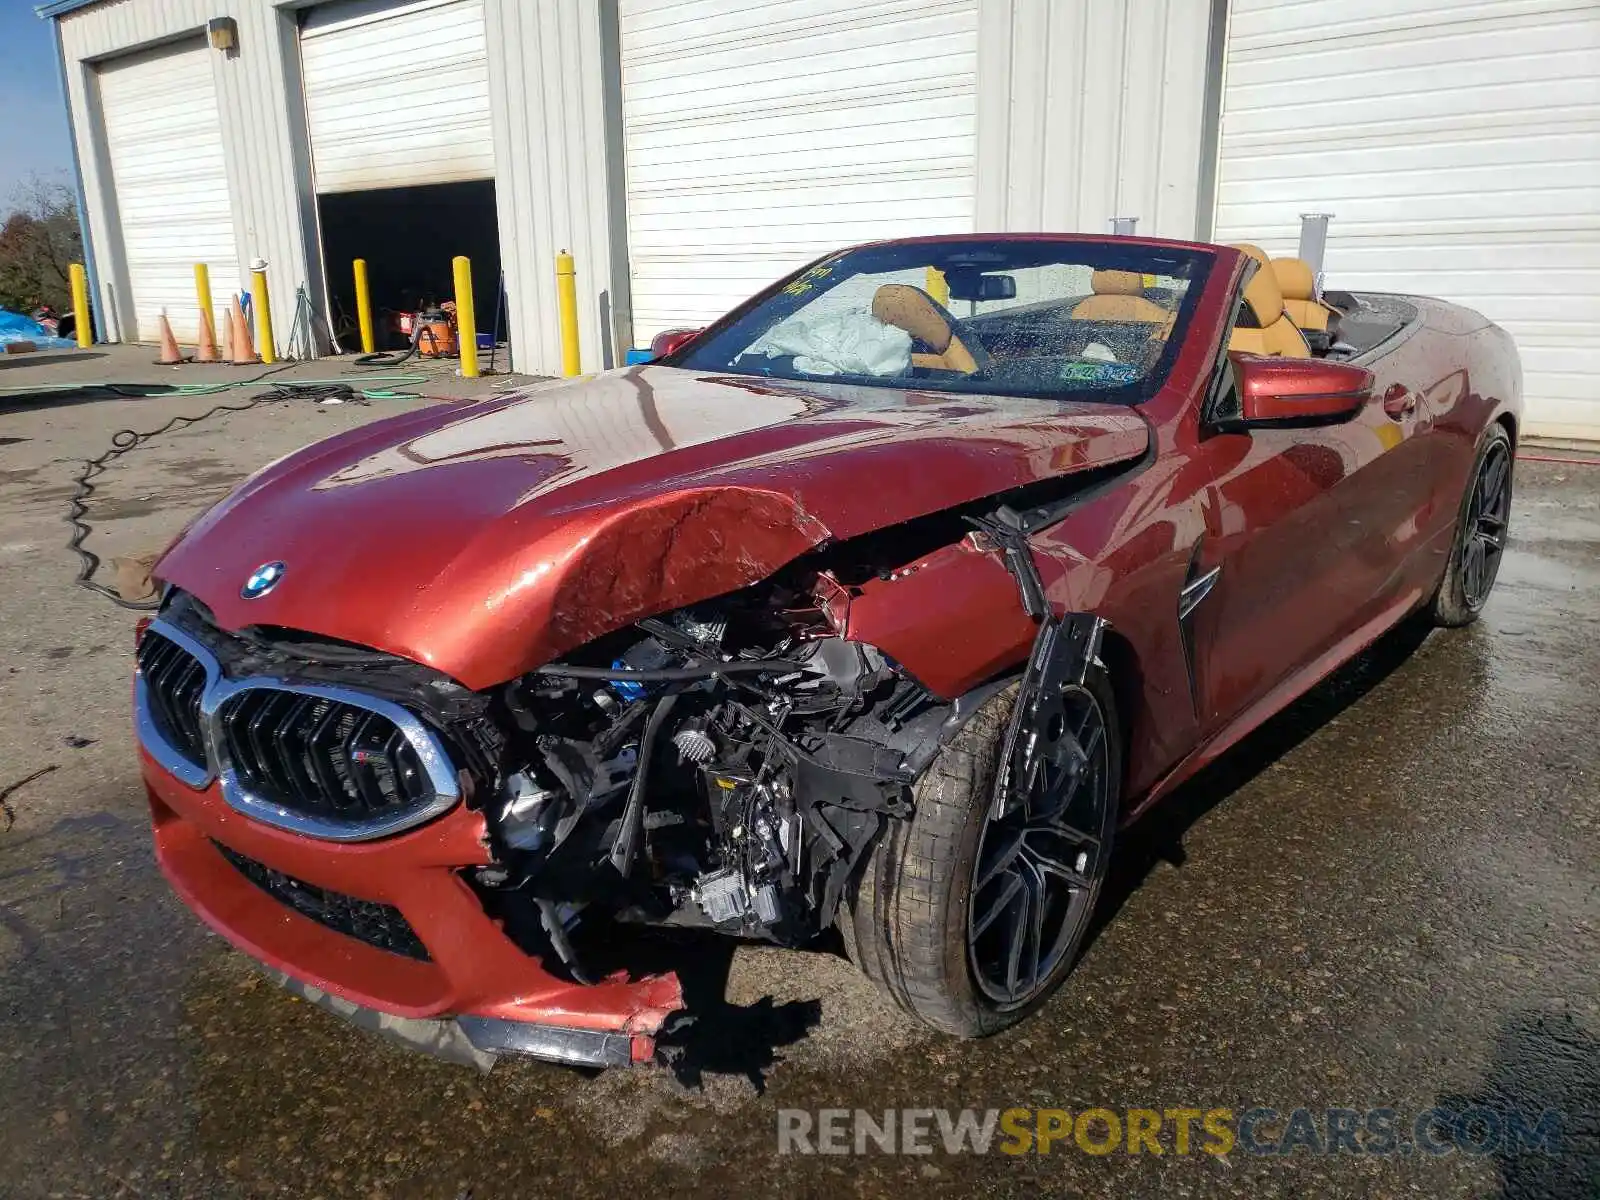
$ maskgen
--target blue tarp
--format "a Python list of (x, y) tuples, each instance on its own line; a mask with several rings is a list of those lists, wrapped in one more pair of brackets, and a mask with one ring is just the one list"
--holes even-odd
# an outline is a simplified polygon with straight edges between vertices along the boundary
[(75, 340), (50, 336), (39, 323), (21, 314), (0, 308), (0, 346), (16, 342), (32, 342), (39, 350), (75, 348), (77, 344)]

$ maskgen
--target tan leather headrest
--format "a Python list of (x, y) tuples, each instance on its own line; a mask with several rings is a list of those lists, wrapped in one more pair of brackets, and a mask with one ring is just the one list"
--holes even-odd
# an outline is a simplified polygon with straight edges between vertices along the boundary
[(1285, 311), (1283, 294), (1266, 256), (1257, 246), (1241, 244), (1234, 247), (1257, 261), (1260, 265), (1246, 287), (1243, 298), (1251, 309), (1258, 326), (1264, 329), (1284, 317)]
[(1143, 280), (1139, 273), (1125, 270), (1097, 269), (1091, 275), (1091, 290), (1098, 295), (1119, 295), (1136, 296), (1143, 294)]
[(1310, 300), (1314, 298), (1315, 286), (1315, 276), (1309, 264), (1297, 258), (1279, 258), (1271, 260), (1270, 265), (1285, 300)]
[(904, 330), (939, 354), (943, 354), (950, 344), (953, 332), (948, 319), (939, 309), (936, 303), (922, 290), (908, 284), (884, 284), (875, 292), (871, 307), (872, 316), (882, 322)]
[(1124, 323), (1166, 323), (1174, 315), (1159, 305), (1143, 297), (1121, 294), (1092, 295), (1079, 302), (1072, 311), (1072, 319), (1079, 320)]

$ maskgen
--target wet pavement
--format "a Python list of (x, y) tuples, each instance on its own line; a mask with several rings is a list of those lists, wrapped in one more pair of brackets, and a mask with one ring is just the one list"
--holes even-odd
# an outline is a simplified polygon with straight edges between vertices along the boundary
[[(122, 425), (146, 427), (200, 401), (97, 401), (1, 411), (0, 456), (0, 787), (53, 766), (6, 797), (0, 841), (0, 1196), (489, 1198), (634, 1194), (785, 1195), (1597, 1196), (1600, 1185), (1600, 468), (1525, 463), (1519, 470), (1513, 545), (1485, 619), (1459, 633), (1400, 630), (1182, 791), (1124, 840), (1097, 934), (1075, 974), (1034, 1020), (987, 1042), (957, 1043), (912, 1028), (838, 957), (740, 949), (729, 967), (725, 1005), (706, 1016), (697, 1088), (656, 1067), (596, 1076), (532, 1062), (504, 1062), (486, 1077), (378, 1042), (277, 989), (202, 927), (167, 891), (151, 860), (127, 714), (133, 616), (70, 586), (75, 565), (60, 547), (70, 467)], [(1401, 1130), (1432, 1107), (1562, 1117), (1561, 1153), (1201, 1153), (1087, 1154), (1068, 1136), (1049, 1153), (888, 1155), (777, 1154), (779, 1109), (1233, 1109), (1395, 1108)], [(294, 404), (229, 417), (141, 450), (106, 477), (95, 544), (122, 553), (159, 544), (242, 472), (302, 442), (375, 415)], [(1283, 1120), (1261, 1124), (1264, 1142), (1284, 1136)]]

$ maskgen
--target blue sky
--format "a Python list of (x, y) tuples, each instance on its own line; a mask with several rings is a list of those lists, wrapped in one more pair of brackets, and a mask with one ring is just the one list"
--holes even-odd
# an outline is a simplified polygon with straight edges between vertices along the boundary
[(33, 9), (37, 0), (0, 0), (0, 215), (9, 210), (15, 189), (34, 173), (71, 182), (71, 158), (64, 102), (60, 94), (52, 23), (39, 18)]

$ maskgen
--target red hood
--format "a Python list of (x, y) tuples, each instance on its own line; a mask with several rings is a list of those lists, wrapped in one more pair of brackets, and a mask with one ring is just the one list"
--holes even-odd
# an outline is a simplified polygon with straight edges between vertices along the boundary
[[(441, 406), (397, 416), (307, 447), (265, 468), (195, 523), (158, 564), (157, 575), (204, 600), (225, 628), (272, 624), (357, 643), (425, 662), (476, 689), (510, 678), (628, 622), (752, 584), (824, 540), (848, 538), (1035, 481), (1143, 456), (1149, 439), (1145, 422), (1129, 408), (709, 376), (665, 367), (642, 366), (462, 407)], [(282, 582), (259, 600), (242, 600), (239, 588), (255, 568), (273, 560), (287, 564)]]

